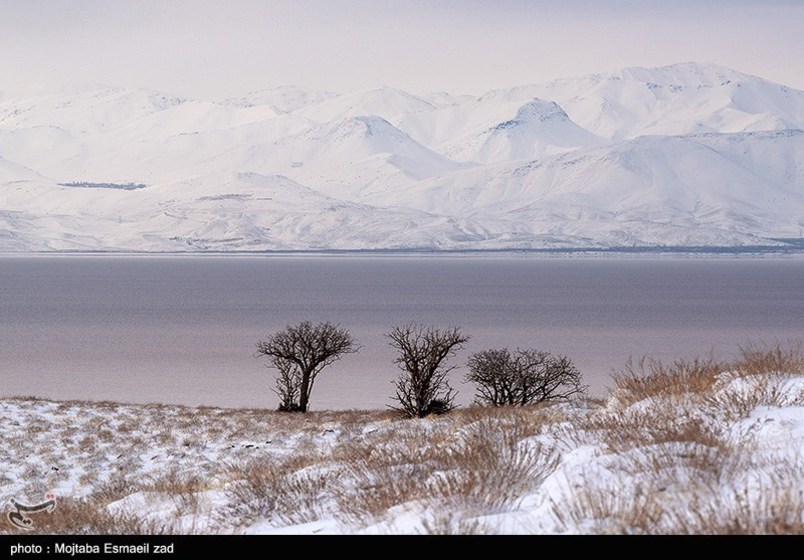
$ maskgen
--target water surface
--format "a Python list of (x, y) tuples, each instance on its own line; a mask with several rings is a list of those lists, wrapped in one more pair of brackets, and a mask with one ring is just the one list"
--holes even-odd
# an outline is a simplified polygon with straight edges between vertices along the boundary
[(717, 357), (732, 358), (740, 345), (752, 341), (804, 340), (804, 259), (746, 258), (347, 257), (0, 257), (0, 395), (33, 395), (46, 397), (237, 406), (276, 406), (271, 373), (255, 355), (256, 340), (292, 322), (329, 320), (349, 329), (362, 347), (360, 354), (347, 356), (321, 374), (312, 397), (312, 408), (379, 408), (388, 404), (396, 371), (385, 335), (392, 326), (409, 322), (459, 326), (472, 338), (455, 360), (454, 382), (464, 403), (472, 399), (471, 387), (462, 385), (463, 365), (470, 353), (492, 347), (533, 347), (570, 356), (581, 369), (594, 394), (604, 394), (613, 369), (620, 368), (630, 356), (652, 355), (667, 360), (715, 351)]

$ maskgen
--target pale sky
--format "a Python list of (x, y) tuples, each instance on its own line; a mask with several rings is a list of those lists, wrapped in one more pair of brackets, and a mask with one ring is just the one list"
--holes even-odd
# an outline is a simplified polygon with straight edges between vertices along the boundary
[(89, 83), (147, 87), (187, 97), (222, 98), (273, 86), (293, 84), (336, 91), (350, 91), (386, 85), (418, 93), (438, 91), (479, 94), (487, 90), (633, 66), (658, 66), (685, 61), (713, 62), (804, 90), (804, 0), (254, 0), (0, 0), (0, 97)]

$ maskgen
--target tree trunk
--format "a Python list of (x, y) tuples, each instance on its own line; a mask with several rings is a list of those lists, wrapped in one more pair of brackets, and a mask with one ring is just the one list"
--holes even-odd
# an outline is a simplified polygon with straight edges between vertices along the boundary
[(301, 383), (299, 399), (300, 399), (299, 406), (300, 412), (307, 412), (309, 393), (310, 376), (309, 372), (302, 372), (302, 379)]

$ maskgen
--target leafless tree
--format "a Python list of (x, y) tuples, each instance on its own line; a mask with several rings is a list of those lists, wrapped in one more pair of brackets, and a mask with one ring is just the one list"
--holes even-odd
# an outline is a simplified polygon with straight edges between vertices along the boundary
[(588, 387), (581, 385), (581, 373), (568, 357), (554, 356), (549, 353), (533, 349), (518, 349), (512, 354), (507, 348), (486, 350), (472, 355), (468, 362), (469, 372), (466, 380), (476, 384), (476, 403), (494, 406), (519, 405), (552, 400), (565, 400), (574, 395), (585, 392)]
[(388, 335), (391, 345), (400, 353), (394, 361), (403, 372), (395, 383), (397, 395), (393, 398), (399, 402), (399, 406), (391, 408), (405, 413), (411, 417), (424, 417), (428, 415), (445, 413), (455, 408), (453, 404), (455, 393), (449, 384), (447, 376), (454, 367), (445, 367), (445, 361), (456, 353), (469, 338), (461, 333), (457, 327), (450, 327), (443, 330), (413, 324), (402, 327), (394, 327)]
[(275, 357), (271, 357), (271, 366), (277, 369), (279, 373), (276, 379), (276, 387), (274, 391), (279, 397), (280, 401), (279, 410), (285, 412), (300, 412), (300, 400), (301, 378), (293, 362), (292, 362)]
[(316, 376), (325, 367), (338, 360), (342, 355), (355, 352), (359, 349), (348, 331), (328, 322), (320, 323), (314, 326), (308, 320), (293, 326), (289, 325), (282, 330), (270, 335), (266, 340), (257, 342), (258, 354), (270, 357), (270, 365), (279, 371), (275, 391), (280, 398), (280, 410), (306, 412)]

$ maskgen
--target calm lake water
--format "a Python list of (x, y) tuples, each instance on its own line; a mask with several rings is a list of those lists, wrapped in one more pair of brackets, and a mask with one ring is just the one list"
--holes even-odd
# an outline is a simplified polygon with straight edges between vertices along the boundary
[(0, 395), (33, 395), (46, 397), (237, 406), (276, 407), (272, 373), (255, 354), (256, 340), (292, 322), (329, 320), (349, 329), (362, 347), (359, 354), (347, 356), (320, 375), (311, 400), (312, 409), (381, 408), (388, 404), (396, 371), (385, 335), (392, 326), (410, 322), (459, 326), (473, 338), (452, 362), (461, 367), (452, 374), (462, 404), (472, 400), (472, 388), (461, 383), (466, 359), (473, 352), (492, 347), (533, 347), (569, 356), (579, 366), (594, 394), (604, 394), (612, 372), (633, 356), (651, 355), (663, 359), (698, 356), (713, 350), (718, 357), (731, 358), (747, 342), (804, 340), (804, 258), (746, 258), (350, 257), (332, 257), (0, 257)]

